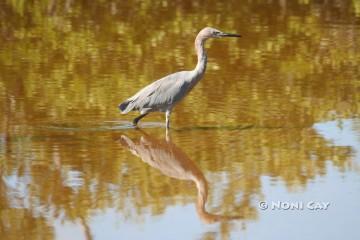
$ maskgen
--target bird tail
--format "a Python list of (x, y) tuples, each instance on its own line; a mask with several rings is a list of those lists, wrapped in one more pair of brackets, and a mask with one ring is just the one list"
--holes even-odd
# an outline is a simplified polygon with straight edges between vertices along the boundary
[(133, 104), (129, 104), (133, 101), (129, 100), (127, 100), (125, 101), (118, 106), (118, 107), (123, 115), (124, 114), (125, 114), (132, 110), (133, 107), (131, 105)]

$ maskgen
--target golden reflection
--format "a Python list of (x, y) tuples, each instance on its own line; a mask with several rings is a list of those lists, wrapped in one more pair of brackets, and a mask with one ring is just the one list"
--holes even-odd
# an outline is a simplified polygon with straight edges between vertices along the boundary
[[(222, 129), (172, 131), (172, 140), (157, 139), (153, 136), (163, 135), (163, 129), (149, 129), (150, 135), (140, 131), (128, 130), (127, 136), (120, 132), (44, 131), (28, 129), (29, 136), (14, 135), (6, 138), (6, 146), (1, 159), (0, 202), (0, 236), (10, 236), (5, 239), (18, 239), (31, 229), (36, 229), (27, 239), (34, 239), (46, 235), (49, 239), (53, 239), (56, 225), (55, 220), (82, 224), (77, 226), (90, 238), (92, 229), (91, 222), (94, 212), (113, 208), (126, 219), (140, 225), (144, 216), (150, 212), (152, 216), (163, 216), (169, 207), (192, 203), (193, 190), (186, 181), (175, 181), (179, 179), (193, 181), (197, 191), (196, 208), (200, 219), (205, 222), (220, 221), (224, 236), (235, 230), (231, 225), (234, 221), (227, 221), (239, 215), (245, 220), (262, 220), (255, 201), (263, 197), (263, 188), (261, 179), (265, 176), (272, 179), (280, 189), (285, 185), (289, 191), (305, 191), (310, 181), (317, 183), (319, 176), (327, 176), (329, 166), (344, 174), (354, 168), (351, 162), (352, 148), (344, 146), (333, 146), (313, 129), (285, 129), (249, 128), (244, 130)], [(138, 161), (129, 153), (128, 149), (140, 157), (144, 161)], [(200, 169), (211, 175), (211, 181), (207, 183), (204, 174)], [(211, 212), (221, 213), (225, 216), (210, 213), (206, 210), (205, 205), (211, 206)], [(149, 171), (143, 162), (161, 171)], [(119, 147), (118, 138), (123, 135), (120, 141), (129, 149)], [(208, 183), (212, 191), (208, 194)], [(196, 165), (192, 159), (199, 159)]]
[(213, 223), (219, 221), (223, 221), (242, 218), (239, 216), (226, 216), (209, 213), (205, 207), (208, 195), (208, 184), (202, 172), (188, 156), (170, 140), (168, 134), (166, 140), (161, 140), (154, 138), (145, 132), (140, 130), (137, 131), (142, 135), (136, 139), (131, 139), (125, 135), (121, 135), (120, 143), (131, 151), (131, 153), (140, 158), (152, 167), (161, 171), (166, 176), (182, 180), (189, 180), (195, 183), (197, 190), (197, 198), (196, 209), (199, 216), (204, 223)]
[[(197, 207), (200, 218), (207, 215), (205, 204), (214, 212), (230, 215), (241, 213), (244, 219), (262, 221), (255, 201), (263, 197), (262, 178), (269, 178), (277, 188), (285, 187), (287, 191), (306, 191), (310, 182), (317, 186), (320, 177), (331, 177), (329, 167), (345, 176), (354, 169), (352, 162), (355, 150), (348, 146), (336, 146), (314, 130), (313, 125), (331, 120), (338, 121), (340, 130), (342, 119), (358, 118), (360, 114), (360, 42), (360, 1), (350, 0), (335, 1), (271, 0), (225, 1), (149, 1), (117, 1), (113, 0), (73, 1), (46, 0), (32, 1), (7, 0), (0, 3), (0, 239), (56, 239), (56, 221), (68, 223), (83, 223), (82, 229), (90, 238), (92, 213), (112, 208), (138, 227), (148, 212), (153, 216), (162, 216), (170, 206), (191, 203), (194, 188), (189, 188), (188, 182), (165, 177), (161, 172), (148, 170), (142, 161), (129, 161), (133, 156), (116, 141), (123, 132), (116, 128), (85, 130), (109, 121), (128, 120), (119, 115), (116, 104), (139, 88), (168, 73), (191, 68), (195, 60), (192, 39), (203, 26), (211, 26), (243, 33), (242, 41), (210, 41), (207, 47), (209, 54), (208, 70), (203, 80), (185, 100), (174, 110), (173, 120), (178, 129), (173, 129), (171, 138), (179, 150), (172, 150), (171, 141), (153, 140), (166, 150), (163, 157), (175, 158), (182, 148), (197, 163), (198, 168), (185, 156), (189, 170), (185, 171), (180, 158), (175, 164), (184, 174), (188, 172), (200, 192), (205, 192), (205, 180), (199, 169), (210, 175), (209, 188), (216, 192), (207, 196), (198, 194)], [(219, 230), (225, 240), (235, 229), (223, 224)], [(151, 137), (143, 135), (133, 144), (141, 146), (142, 138), (151, 145)], [(162, 116), (153, 114), (148, 121), (162, 121)], [(149, 129), (152, 135), (163, 134), (162, 129)], [(353, 130), (356, 136), (360, 135), (358, 124)], [(253, 126), (243, 131), (235, 126)], [(225, 11), (232, 14), (220, 14)]]
[[(101, 119), (120, 118), (116, 105), (130, 94), (150, 82), (176, 70), (191, 69), (195, 60), (192, 39), (201, 28), (208, 25), (244, 32), (243, 41), (210, 41), (208, 45), (209, 59), (208, 70), (203, 81), (174, 112), (174, 123), (178, 126), (192, 124), (256, 123), (261, 126), (309, 126), (318, 121), (359, 116), (360, 111), (358, 90), (360, 85), (358, 80), (360, 60), (358, 19), (359, 5), (356, 1), (323, 1), (319, 3), (299, 0), (287, 5), (282, 1), (247, 1), (241, 3), (241, 11), (234, 11), (230, 14), (218, 14), (219, 9), (234, 9), (238, 5), (231, 1), (224, 1), (214, 4), (197, 1), (185, 2), (161, 1), (165, 5), (148, 1), (137, 2), (117, 1), (92, 1), (86, 4), (80, 1), (67, 1), (67, 5), (55, 0), (49, 1), (42, 0), (37, 3), (9, 0), (0, 2), (0, 14), (1, 25), (0, 38), (0, 96), (8, 102), (0, 108), (0, 115), (12, 114), (12, 121), (33, 125), (39, 122), (69, 122), (86, 121), (90, 118)], [(201, 18), (193, 13), (201, 5)], [(162, 14), (152, 14), (157, 8)], [(150, 118), (161, 119), (157, 115)]]

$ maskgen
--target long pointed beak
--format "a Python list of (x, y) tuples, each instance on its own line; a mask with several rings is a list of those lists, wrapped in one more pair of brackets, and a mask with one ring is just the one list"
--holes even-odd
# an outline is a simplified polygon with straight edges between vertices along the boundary
[(219, 36), (224, 37), (242, 37), (242, 36), (238, 34), (228, 33), (223, 33)]

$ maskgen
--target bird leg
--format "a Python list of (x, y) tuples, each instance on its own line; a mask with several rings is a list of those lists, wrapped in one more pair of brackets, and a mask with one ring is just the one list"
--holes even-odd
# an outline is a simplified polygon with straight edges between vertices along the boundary
[(145, 113), (143, 114), (142, 114), (134, 119), (133, 121), (133, 125), (136, 126), (137, 126), (138, 122), (149, 113)]
[(169, 129), (170, 127), (170, 117), (171, 111), (169, 110), (167, 110), (165, 114), (166, 116), (166, 129)]

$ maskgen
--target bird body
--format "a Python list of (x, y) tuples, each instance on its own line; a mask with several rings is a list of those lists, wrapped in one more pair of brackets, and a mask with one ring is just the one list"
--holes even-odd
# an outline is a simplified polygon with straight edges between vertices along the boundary
[(164, 112), (169, 111), (192, 89), (201, 78), (201, 75), (197, 74), (193, 71), (183, 71), (174, 73), (158, 80), (154, 82), (142, 89), (133, 96), (124, 102), (119, 106), (123, 114), (130, 112), (128, 111), (138, 110), (142, 114), (151, 112), (156, 111)]
[(239, 37), (241, 35), (225, 33), (213, 28), (207, 27), (200, 31), (195, 40), (195, 47), (198, 58), (197, 64), (194, 70), (190, 71), (183, 71), (171, 74), (156, 81), (145, 87), (128, 99), (119, 105), (119, 109), (123, 115), (131, 111), (139, 111), (141, 115), (133, 120), (133, 124), (136, 125), (141, 118), (145, 117), (148, 113), (157, 111), (166, 113), (166, 128), (168, 129), (170, 125), (170, 115), (174, 106), (188, 94), (203, 76), (206, 70), (207, 61), (207, 57), (204, 45), (206, 40), (212, 37), (216, 38), (223, 37)]

